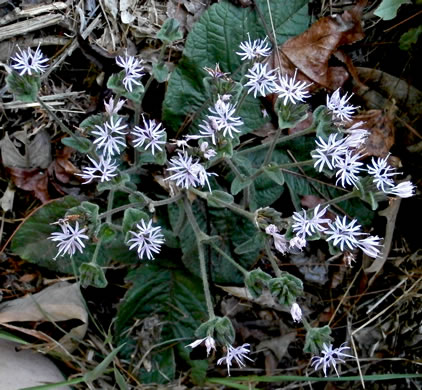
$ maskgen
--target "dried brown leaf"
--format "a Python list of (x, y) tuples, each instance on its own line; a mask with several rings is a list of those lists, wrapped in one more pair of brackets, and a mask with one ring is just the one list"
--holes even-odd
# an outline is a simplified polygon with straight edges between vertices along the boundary
[(13, 181), (18, 188), (28, 191), (33, 191), (36, 197), (43, 203), (47, 202), (50, 198), (48, 191), (48, 176), (46, 171), (40, 170), (36, 168), (34, 169), (8, 168), (10, 173)]

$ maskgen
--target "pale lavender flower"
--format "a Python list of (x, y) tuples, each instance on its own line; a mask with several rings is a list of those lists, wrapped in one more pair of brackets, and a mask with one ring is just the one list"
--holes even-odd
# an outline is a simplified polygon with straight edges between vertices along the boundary
[(244, 76), (250, 80), (245, 84), (245, 87), (249, 87), (248, 92), (249, 93), (253, 92), (254, 98), (258, 94), (261, 96), (265, 96), (275, 91), (276, 85), (275, 83), (276, 79), (276, 75), (274, 74), (277, 70), (276, 69), (268, 70), (267, 69), (268, 64), (263, 65), (262, 63), (255, 63), (252, 68), (248, 70), (248, 73)]
[(145, 150), (148, 150), (149, 147), (151, 147), (151, 152), (154, 156), (155, 148), (160, 151), (164, 149), (159, 145), (164, 145), (166, 142), (162, 140), (165, 133), (165, 129), (160, 129), (162, 124), (158, 124), (153, 120), (146, 120), (143, 116), (143, 127), (135, 126), (131, 133), (131, 134), (135, 136), (134, 143), (134, 147), (141, 147), (145, 144)]
[(158, 227), (152, 227), (152, 220), (150, 220), (147, 225), (142, 218), (141, 223), (136, 225), (138, 231), (129, 231), (134, 237), (128, 240), (127, 244), (131, 244), (129, 248), (131, 250), (134, 248), (136, 248), (139, 258), (142, 259), (146, 255), (149, 260), (154, 260), (154, 253), (159, 253), (161, 249), (161, 246), (164, 242), (164, 237), (161, 232), (161, 227), (157, 226)]
[(302, 311), (299, 305), (296, 302), (292, 304), (291, 308), (290, 313), (294, 322), (301, 322), (302, 318)]
[(398, 184), (392, 188), (387, 191), (388, 194), (392, 194), (398, 196), (402, 198), (407, 198), (411, 197), (415, 195), (415, 187), (412, 182), (408, 181), (406, 181)]
[[(201, 138), (201, 136), (207, 138), (211, 138), (212, 144), (216, 145), (218, 133), (218, 126), (215, 120), (216, 119), (207, 119), (209, 120), (204, 120), (199, 126), (199, 130), (200, 136), (196, 136), (198, 137), (196, 138)], [(193, 139), (195, 136), (188, 136)]]
[[(211, 137), (212, 132), (215, 131), (215, 126), (219, 131), (223, 131), (223, 136), (226, 136), (227, 132), (232, 139), (233, 137), (232, 132), (238, 133), (241, 131), (236, 128), (243, 125), (243, 121), (238, 117), (234, 115), (236, 111), (236, 106), (224, 101), (224, 100), (219, 97), (219, 98), (213, 107), (210, 107), (209, 110), (213, 115), (207, 115), (210, 124), (209, 128), (205, 128), (201, 126), (205, 134), (208, 130)], [(212, 138), (215, 145), (215, 140), (216, 139)]]
[(312, 357), (311, 361), (311, 365), (313, 366), (315, 370), (322, 368), (325, 378), (327, 375), (327, 369), (331, 366), (335, 371), (339, 378), (339, 374), (337, 370), (336, 366), (339, 362), (344, 363), (346, 362), (342, 359), (345, 357), (355, 358), (353, 356), (343, 353), (343, 351), (350, 348), (346, 346), (346, 343), (343, 344), (338, 348), (333, 349), (332, 345), (327, 346), (324, 342), (322, 352), (322, 356), (316, 356)]
[(187, 347), (195, 348), (205, 342), (205, 344), (207, 351), (207, 356), (209, 356), (211, 349), (216, 350), (216, 346), (214, 338), (210, 337), (212, 336), (207, 336), (207, 337), (200, 339), (196, 340), (192, 343), (186, 346)]
[(221, 71), (219, 63), (216, 63), (215, 68), (204, 67), (203, 69), (212, 77), (217, 79), (221, 78), (226, 80), (229, 79), (228, 76), (231, 73), (225, 73)]
[(267, 38), (266, 36), (264, 40), (258, 39), (251, 41), (249, 33), (247, 33), (248, 37), (248, 40), (240, 43), (239, 47), (241, 51), (235, 53), (240, 56), (242, 60), (251, 60), (257, 57), (268, 57), (271, 53), (271, 48), (267, 42), (266, 43)]
[(98, 125), (95, 126), (97, 130), (91, 132), (98, 137), (93, 142), (98, 146), (95, 148), (99, 149), (103, 148), (103, 156), (113, 156), (115, 153), (120, 154), (120, 146), (126, 147), (125, 138), (118, 135), (124, 135), (127, 133), (123, 130), (127, 128), (127, 124), (121, 125), (122, 118), (120, 118), (114, 123), (114, 117), (110, 117), (110, 120), (102, 127)]
[(87, 235), (83, 234), (87, 228), (79, 229), (79, 223), (77, 220), (75, 223), (75, 227), (73, 227), (66, 221), (59, 221), (59, 225), (63, 232), (54, 232), (47, 238), (55, 242), (58, 242), (57, 246), (59, 250), (57, 254), (54, 258), (55, 261), (58, 256), (65, 256), (63, 255), (68, 254), (72, 257), (78, 249), (79, 253), (83, 253), (83, 248), (85, 248), (85, 245), (82, 240), (90, 238)]
[(295, 222), (292, 226), (294, 231), (298, 237), (305, 239), (307, 236), (311, 236), (317, 232), (323, 232), (327, 229), (321, 224), (325, 224), (331, 221), (329, 219), (323, 218), (328, 208), (328, 206), (324, 208), (320, 211), (319, 209), (320, 205), (317, 205), (314, 209), (314, 214), (312, 218), (308, 218), (305, 210), (302, 210), (302, 212), (293, 212), (293, 219)]
[(15, 53), (15, 57), (10, 57), (15, 63), (11, 65), (22, 77), (26, 73), (31, 76), (34, 73), (43, 73), (49, 65), (45, 64), (48, 60), (48, 58), (44, 56), (40, 49), (38, 44), (37, 50), (33, 51), (30, 47), (25, 50), (21, 50), (18, 46), (19, 53)]
[(337, 140), (338, 133), (335, 134), (330, 134), (326, 142), (322, 137), (318, 137), (316, 141), (317, 148), (311, 153), (314, 160), (315, 158), (314, 168), (321, 172), (326, 165), (331, 171), (333, 169), (337, 162), (341, 160), (348, 148), (344, 144), (343, 139)]
[(294, 236), (289, 242), (289, 247), (292, 248), (290, 249), (295, 248), (302, 251), (305, 246), (306, 248), (307, 243), (306, 239), (299, 236)]
[(383, 192), (387, 192), (395, 185), (392, 179), (393, 176), (398, 174), (393, 167), (389, 165), (387, 161), (390, 155), (389, 153), (384, 159), (380, 157), (375, 160), (373, 156), (371, 164), (367, 164), (367, 173), (373, 177), (373, 181), (376, 186), (378, 190), (382, 190)]
[(277, 250), (281, 253), (284, 254), (288, 251), (287, 240), (286, 240), (284, 235), (279, 234), (279, 229), (273, 224), (271, 224), (266, 227), (265, 232), (273, 237), (274, 245), (276, 249)]
[(210, 148), (208, 142), (202, 142), (200, 146), (200, 149), (203, 154), (203, 157), (208, 160), (209, 160), (217, 155), (217, 153), (214, 149)]
[(361, 226), (357, 224), (358, 220), (354, 219), (349, 223), (348, 223), (345, 215), (343, 219), (337, 216), (334, 223), (328, 223), (329, 229), (325, 232), (328, 236), (327, 241), (333, 241), (333, 245), (338, 246), (343, 252), (345, 246), (352, 250), (358, 246), (359, 242), (358, 236), (362, 235), (361, 230)]
[(353, 95), (352, 93), (349, 97), (345, 94), (342, 98), (340, 95), (340, 88), (334, 92), (331, 96), (327, 95), (327, 99), (326, 104), (328, 109), (332, 112), (334, 116), (342, 121), (350, 121), (353, 114), (357, 107), (349, 104), (347, 104), (350, 99)]
[(144, 68), (142, 64), (143, 61), (137, 59), (133, 56), (126, 55), (125, 57), (120, 56), (116, 57), (116, 64), (125, 69), (125, 76), (123, 82), (124, 86), (127, 91), (132, 92), (134, 85), (141, 85), (140, 78), (144, 75), (143, 70)]
[(225, 363), (227, 365), (228, 373), (230, 377), (230, 368), (232, 365), (232, 360), (234, 359), (240, 368), (246, 367), (243, 359), (246, 359), (250, 361), (254, 361), (247, 356), (250, 352), (249, 348), (250, 344), (243, 344), (242, 346), (235, 348), (228, 344), (227, 351), (227, 355), (221, 358), (217, 362), (218, 365)]
[(349, 149), (342, 158), (338, 158), (335, 163), (335, 168), (337, 168), (336, 175), (337, 178), (336, 183), (337, 185), (339, 181), (344, 189), (345, 184), (356, 186), (357, 188), (356, 184), (360, 179), (357, 175), (364, 169), (360, 167), (364, 164), (358, 160), (364, 157), (358, 153), (354, 153)]
[(90, 166), (82, 168), (82, 174), (76, 174), (86, 180), (83, 184), (89, 184), (92, 180), (96, 179), (100, 179), (101, 182), (110, 181), (113, 177), (117, 176), (116, 169), (117, 171), (117, 166), (114, 161), (112, 163), (110, 155), (106, 158), (100, 155), (100, 159), (98, 162), (89, 156), (88, 157), (92, 164), (91, 168)]
[(357, 244), (357, 245), (364, 253), (370, 257), (375, 258), (377, 258), (381, 250), (378, 248), (383, 246), (380, 242), (381, 239), (377, 236), (369, 236), (367, 237), (359, 240)]
[(170, 166), (171, 167), (166, 169), (173, 174), (164, 180), (170, 180), (175, 181), (177, 186), (187, 189), (190, 187), (195, 187), (199, 185), (204, 186), (206, 183), (211, 193), (210, 183), (209, 185), (208, 176), (215, 175), (217, 174), (213, 173), (207, 173), (204, 167), (200, 164), (198, 159), (193, 160), (186, 152), (180, 153), (179, 151), (178, 156), (173, 156), (169, 162)]
[(118, 111), (122, 108), (126, 101), (126, 100), (119, 99), (116, 103), (113, 97), (110, 97), (109, 101), (104, 103), (105, 110), (110, 117), (118, 113)]
[(283, 76), (279, 73), (278, 76), (278, 83), (275, 83), (274, 93), (276, 93), (280, 99), (284, 98), (283, 104), (286, 105), (289, 99), (291, 103), (295, 104), (300, 101), (300, 102), (304, 102), (305, 99), (311, 96), (307, 89), (312, 85), (302, 81), (296, 81), (297, 70), (296, 70), (293, 77), (289, 77), (287, 74)]
[(344, 145), (349, 148), (355, 149), (361, 147), (366, 141), (369, 135), (369, 132), (365, 129), (361, 128), (361, 126), (365, 123), (361, 121), (354, 124), (350, 127), (347, 129), (342, 131), (348, 136), (344, 139)]

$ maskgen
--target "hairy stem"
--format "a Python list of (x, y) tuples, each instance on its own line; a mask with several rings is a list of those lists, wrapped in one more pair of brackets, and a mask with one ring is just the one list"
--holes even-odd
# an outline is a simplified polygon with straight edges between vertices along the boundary
[(248, 271), (235, 261), (232, 257), (227, 254), (221, 249), (213, 243), (211, 243), (210, 246), (216, 251), (220, 254), (226, 259), (241, 272), (242, 272), (242, 274), (246, 276), (248, 273)]
[(195, 218), (189, 201), (186, 196), (183, 198), (184, 202), (184, 209), (187, 216), (190, 224), (194, 232), (197, 243), (198, 251), (200, 266), (200, 270), (201, 276), (203, 283), (204, 293), (206, 301), (209, 318), (211, 319), (215, 318), (215, 316), (211, 297), (206, 268), (205, 255), (203, 246), (202, 241), (202, 232), (199, 227)]
[(281, 272), (277, 264), (274, 254), (273, 254), (271, 249), (269, 239), (265, 240), (265, 249), (268, 257), (270, 261), (272, 267), (276, 276), (277, 277), (281, 277)]
[[(315, 128), (313, 124), (309, 128), (302, 130), (286, 136), (279, 138), (275, 144), (275, 146), (279, 145), (286, 142), (290, 141), (294, 139), (310, 133), (315, 132)], [(255, 146), (250, 148), (238, 151), (237, 150), (237, 154), (242, 155), (251, 153), (259, 151), (265, 149), (270, 146), (271, 146), (271, 143), (263, 143), (265, 144), (257, 145)]]

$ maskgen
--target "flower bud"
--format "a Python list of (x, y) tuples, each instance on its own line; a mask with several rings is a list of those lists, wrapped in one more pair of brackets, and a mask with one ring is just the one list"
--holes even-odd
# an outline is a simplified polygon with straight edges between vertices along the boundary
[(272, 296), (277, 299), (280, 304), (290, 306), (295, 302), (297, 297), (303, 294), (303, 284), (301, 280), (294, 276), (286, 272), (279, 277), (271, 279), (268, 283), (269, 288)]
[(247, 273), (245, 280), (245, 285), (248, 290), (253, 298), (258, 298), (262, 293), (263, 289), (268, 286), (268, 282), (272, 277), (268, 274), (263, 271), (259, 268)]

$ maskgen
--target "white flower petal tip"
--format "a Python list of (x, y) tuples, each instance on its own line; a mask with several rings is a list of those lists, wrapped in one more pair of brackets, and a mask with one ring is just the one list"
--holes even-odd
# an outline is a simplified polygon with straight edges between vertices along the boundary
[(138, 231), (128, 231), (134, 237), (128, 240), (127, 244), (130, 245), (129, 250), (136, 248), (139, 258), (142, 259), (146, 256), (148, 260), (154, 260), (154, 254), (160, 253), (161, 245), (165, 242), (160, 226), (152, 227), (152, 219), (146, 225), (144, 220), (142, 219), (140, 223), (136, 225)]

